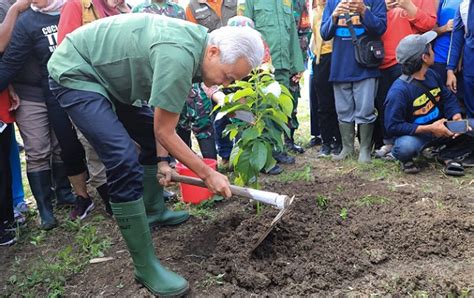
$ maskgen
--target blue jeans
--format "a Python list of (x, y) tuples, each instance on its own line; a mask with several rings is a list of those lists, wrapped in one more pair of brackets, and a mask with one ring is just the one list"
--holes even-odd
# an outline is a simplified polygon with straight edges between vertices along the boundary
[[(94, 148), (106, 168), (110, 197), (112, 202), (124, 202), (137, 200), (143, 196), (143, 167), (139, 164), (150, 165), (156, 164), (156, 147), (153, 129), (153, 112), (149, 106), (138, 107), (127, 105), (114, 101), (114, 107), (109, 100), (99, 93), (70, 89), (61, 86), (50, 80), (50, 87), (62, 107), (68, 114), (74, 123)], [(138, 153), (136, 143), (140, 144), (140, 154)]]
[(24, 202), (24, 192), (21, 173), (21, 164), (19, 155), (19, 151), (15, 135), (13, 131), (12, 136), (10, 152), (10, 161), (12, 180), (13, 202), (13, 206), (15, 207), (19, 204)]
[(399, 137), (395, 139), (394, 145), (391, 152), (395, 158), (403, 163), (410, 161), (414, 158), (418, 156), (425, 147), (430, 143), (438, 139), (431, 134), (421, 134), (419, 135), (408, 135)]

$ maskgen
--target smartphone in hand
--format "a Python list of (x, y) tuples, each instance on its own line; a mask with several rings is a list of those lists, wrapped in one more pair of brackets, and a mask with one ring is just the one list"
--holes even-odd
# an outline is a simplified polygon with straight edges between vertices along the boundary
[(445, 124), (446, 126), (452, 133), (461, 134), (465, 133), (469, 131), (469, 124), (467, 120), (461, 120), (457, 121), (447, 121)]

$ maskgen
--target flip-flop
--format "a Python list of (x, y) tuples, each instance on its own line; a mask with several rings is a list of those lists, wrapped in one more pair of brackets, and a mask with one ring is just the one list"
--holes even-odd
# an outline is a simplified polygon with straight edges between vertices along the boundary
[(464, 168), (461, 163), (454, 161), (450, 160), (452, 161), (447, 161), (444, 169), (444, 173), (447, 175), (454, 176), (464, 176)]

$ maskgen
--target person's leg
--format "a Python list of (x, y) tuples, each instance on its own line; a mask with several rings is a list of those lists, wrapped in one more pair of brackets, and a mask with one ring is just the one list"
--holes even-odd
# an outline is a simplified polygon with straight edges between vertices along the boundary
[(143, 198), (148, 219), (150, 225), (154, 226), (159, 225), (175, 225), (185, 222), (189, 217), (189, 213), (184, 211), (174, 211), (170, 210), (165, 206), (163, 194), (163, 188), (159, 183), (157, 179), (157, 173), (156, 144), (153, 126), (153, 111), (149, 106), (145, 105), (141, 107), (128, 106), (119, 103), (115, 105), (117, 115), (124, 128), (126, 129), (129, 135), (140, 147), (140, 151), (139, 160), (144, 169), (143, 182)]
[[(106, 167), (112, 211), (131, 255), (135, 269), (135, 278), (155, 294), (162, 295), (178, 295), (186, 291), (189, 287), (187, 281), (175, 273), (168, 270), (162, 266), (156, 257), (143, 201), (143, 169), (140, 165), (135, 143), (134, 142), (114, 111), (110, 102), (104, 97), (97, 93), (64, 88), (54, 82), (50, 83), (61, 105), (67, 112), (78, 128), (89, 141)], [(141, 127), (142, 121), (129, 129), (130, 132)], [(140, 112), (128, 119), (140, 117)], [(137, 137), (137, 142), (142, 137)]]
[(191, 102), (189, 102), (191, 110), (193, 111), (191, 119), (191, 126), (193, 133), (198, 141), (202, 156), (205, 158), (217, 159), (217, 155), (213, 124), (212, 126), (213, 120), (211, 116), (213, 107), (212, 103), (200, 86), (200, 84), (196, 84), (192, 86), (196, 91), (196, 95)]
[[(312, 68), (313, 72), (309, 78), (310, 83), (309, 90), (309, 96), (310, 118), (310, 133), (312, 137), (311, 141), (320, 135), (320, 125), (319, 112), (318, 114), (319, 108), (319, 100), (317, 97), (317, 91), (316, 82), (319, 78), (315, 70), (318, 66), (316, 64), (316, 59), (313, 59), (312, 64)], [(315, 146), (317, 142), (313, 141), (315, 142), (310, 142), (310, 146)]]
[(354, 85), (355, 113), (356, 124), (359, 125), (360, 139), (360, 151), (358, 161), (362, 163), (367, 163), (371, 161), (372, 141), (374, 125), (376, 118), (374, 103), (377, 92), (377, 79), (372, 78), (353, 83)]
[(334, 83), (333, 85), (335, 100), (335, 105), (339, 124), (339, 128), (343, 147), (341, 152), (337, 155), (333, 156), (333, 160), (342, 160), (354, 156), (354, 146), (355, 126), (354, 122), (355, 120), (354, 115), (355, 107), (353, 89), (353, 83)]
[(288, 122), (288, 126), (290, 130), (290, 135), (288, 136), (285, 135), (285, 143), (287, 150), (291, 151), (295, 153), (304, 153), (305, 150), (300, 146), (296, 144), (294, 139), (295, 133), (299, 126), (299, 123), (297, 117), (297, 110), (300, 94), (300, 89), (299, 82), (296, 83), (291, 80), (291, 74), (289, 78), (290, 86), (289, 90), (292, 95), (293, 103), (293, 109), (290, 118)]
[(12, 179), (13, 203), (14, 208), (18, 207), (18, 211), (23, 212), (27, 212), (28, 208), (24, 199), (24, 192), (21, 172), (21, 168), (20, 155), (18, 145), (16, 140), (15, 131), (13, 125), (13, 133), (10, 135), (12, 136), (10, 152), (10, 163)]
[(329, 77), (331, 61), (331, 57), (330, 53), (325, 55), (321, 56), (320, 63), (313, 68), (315, 76), (314, 84), (315, 86), (318, 103), (319, 108), (317, 112), (320, 123), (321, 136), (323, 144), (322, 149), (328, 148), (331, 152), (331, 147), (335, 144), (340, 146), (341, 142), (341, 138), (338, 125), (337, 114), (335, 108), (335, 102), (333, 85), (329, 81)]
[(420, 155), (421, 151), (425, 148), (426, 145), (433, 141), (433, 138), (431, 134), (424, 135), (416, 135), (410, 136), (410, 135), (398, 137), (395, 140), (394, 145), (392, 149), (392, 153), (394, 157), (402, 163), (410, 162), (415, 158)]
[(379, 79), (376, 97), (375, 98), (375, 108), (378, 113), (378, 115), (374, 124), (374, 129), (373, 138), (374, 148), (378, 149), (385, 145), (384, 139), (387, 139), (384, 127), (384, 117), (385, 99), (393, 83), (401, 74), (401, 66), (397, 64), (381, 71), (381, 75)]
[(52, 139), (47, 110), (45, 103), (40, 101), (31, 101), (23, 99), (22, 103), (16, 111), (16, 121), (22, 138), (24, 143), (26, 159), (26, 168), (28, 181), (36, 202), (41, 221), (40, 227), (47, 230), (53, 228), (57, 225), (56, 219), (54, 218), (52, 201), (54, 196), (52, 191), (51, 168)]
[[(74, 220), (78, 218), (82, 219), (86, 217), (90, 211), (94, 208), (94, 204), (87, 191), (87, 168), (85, 160), (85, 151), (78, 139), (74, 127), (65, 111), (59, 104), (55, 97), (52, 94), (46, 97), (46, 103), (48, 110), (48, 114), (50, 122), (60, 146), (61, 150), (61, 158), (65, 169), (65, 173), (68, 177), (77, 196), (76, 204), (75, 208), (71, 211), (70, 217)], [(54, 175), (54, 168), (53, 167), (53, 176), (58, 183), (62, 183), (66, 187), (63, 178), (55, 178), (63, 174)], [(60, 196), (60, 193), (55, 194)]]
[[(290, 89), (290, 71), (283, 69), (276, 69), (274, 73), (276, 81), (287, 88), (289, 91)], [(290, 156), (284, 151), (280, 152), (274, 152), (274, 157), (277, 161), (278, 162), (284, 164), (294, 164), (295, 162), (295, 158)], [(284, 138), (289, 136), (287, 136), (282, 130), (282, 135)]]
[(7, 227), (13, 224), (14, 220), (12, 190), (12, 180), (9, 157), (10, 154), (11, 138), (13, 124), (8, 124), (2, 133), (0, 133), (0, 246), (13, 244), (16, 241), (15, 236), (11, 231), (7, 231)]
[(223, 136), (223, 130), (224, 132), (226, 126), (231, 123), (228, 117), (226, 116), (225, 116), (220, 119), (214, 121), (213, 125), (214, 125), (216, 145), (217, 145), (217, 150), (219, 155), (222, 159), (224, 163), (228, 163), (233, 146), (233, 140), (232, 142), (227, 134), (227, 136)]
[(101, 161), (97, 154), (80, 130), (76, 129), (77, 136), (83, 147), (85, 151), (86, 158), (89, 177), (87, 183), (96, 189), (103, 202), (106, 212), (110, 215), (112, 215), (110, 204), (110, 200), (108, 192), (106, 173), (105, 167)]

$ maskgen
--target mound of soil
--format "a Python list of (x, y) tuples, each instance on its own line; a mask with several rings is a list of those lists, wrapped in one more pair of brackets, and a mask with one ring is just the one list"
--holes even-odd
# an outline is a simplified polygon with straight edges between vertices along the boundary
[[(227, 200), (216, 206), (217, 217), (203, 221), (195, 217), (184, 225), (152, 231), (157, 254), (165, 265), (185, 276), (190, 282), (192, 289), (191, 295), (227, 296), (232, 295), (293, 295), (382, 294), (391, 293), (412, 294), (417, 292), (461, 295), (474, 284), (473, 243), (474, 226), (472, 196), (454, 192), (430, 193), (402, 187), (389, 187), (383, 182), (369, 182), (349, 173), (336, 178), (317, 177), (311, 182), (268, 183), (265, 188), (276, 192), (296, 195), (295, 201), (282, 220), (253, 254), (249, 250), (277, 213), (275, 209), (267, 208), (257, 217), (252, 203), (245, 199)], [(111, 254), (116, 257), (113, 262), (92, 266), (69, 282), (65, 293), (81, 295), (150, 295), (147, 291), (133, 280), (133, 268), (119, 236)], [(317, 196), (327, 198), (327, 206), (317, 206)], [(341, 209), (346, 209), (346, 214), (341, 214)]]

